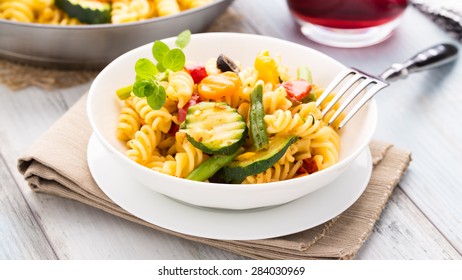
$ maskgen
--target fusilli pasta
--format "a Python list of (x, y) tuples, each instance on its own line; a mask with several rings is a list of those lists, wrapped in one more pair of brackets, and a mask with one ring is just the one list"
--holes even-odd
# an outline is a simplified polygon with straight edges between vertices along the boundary
[[(299, 176), (303, 176), (330, 167), (339, 160), (340, 138), (334, 126), (328, 126), (322, 117), (321, 110), (325, 103), (319, 109), (314, 102), (296, 100), (280, 80), (276, 83), (262, 80), (256, 68), (249, 67), (242, 69), (239, 63), (239, 73), (220, 71), (210, 58), (203, 67), (208, 75), (196, 84), (188, 70), (170, 72), (167, 81), (163, 80), (159, 83), (166, 88), (167, 100), (161, 109), (153, 110), (144, 98), (132, 96), (124, 103), (119, 120), (117, 134), (118, 138), (128, 143), (127, 155), (133, 160), (149, 168), (168, 175), (184, 178), (211, 156), (206, 150), (194, 145), (195, 138), (188, 138), (188, 130), (182, 129), (185, 114), (197, 114), (189, 111), (190, 101), (199, 102), (216, 102), (217, 108), (226, 102), (235, 111), (248, 127), (252, 125), (249, 116), (252, 109), (251, 104), (252, 100), (251, 95), (257, 85), (263, 85), (262, 99), (264, 132), (271, 139), (287, 137), (293, 139), (274, 164), (265, 170), (245, 177), (242, 183), (250, 184), (271, 182), (290, 179)], [(270, 58), (268, 52), (263, 52), (280, 79), (289, 83), (296, 79), (289, 75), (288, 68), (281, 64), (281, 58)], [(240, 148), (245, 151), (233, 158), (234, 162), (244, 162), (256, 153), (252, 146), (252, 142), (248, 138)], [(206, 122), (228, 127), (236, 126), (229, 119), (218, 115), (207, 115)], [(309, 84), (312, 94), (319, 96), (324, 89)], [(204, 140), (209, 132), (200, 130), (204, 127), (200, 125), (194, 133), (203, 133)], [(274, 80), (275, 73), (266, 72), (263, 76)], [(228, 135), (226, 131), (219, 135)], [(200, 97), (193, 100), (191, 96)]]
[(178, 2), (174, 0), (154, 0), (155, 2), (159, 17), (160, 16), (167, 16), (176, 14), (180, 12), (180, 8)]
[[(144, 20), (151, 18), (177, 14), (182, 11), (199, 7), (212, 2), (211, 0), (132, 0), (106, 0), (111, 6), (111, 14), (110, 18), (111, 22), (116, 24), (133, 22)], [(19, 22), (62, 25), (71, 25), (82, 24), (78, 19), (69, 17), (69, 15), (55, 6), (53, 0), (0, 0), (0, 19), (10, 20)]]
[(180, 71), (169, 74), (169, 83), (166, 92), (169, 99), (173, 101), (178, 102), (178, 107), (182, 109), (187, 102), (188, 102), (192, 95), (194, 88), (194, 82), (191, 76), (187, 73), (183, 71)]
[(156, 16), (156, 7), (153, 0), (113, 0), (112, 5), (111, 15), (111, 19), (112, 23), (124, 23), (137, 21), (147, 19)]

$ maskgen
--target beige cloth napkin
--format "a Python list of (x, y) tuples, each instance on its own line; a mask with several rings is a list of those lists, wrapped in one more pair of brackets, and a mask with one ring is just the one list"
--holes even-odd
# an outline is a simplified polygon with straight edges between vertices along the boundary
[(270, 239), (246, 241), (222, 240), (215, 240), (186, 235), (167, 230), (141, 220), (127, 212), (111, 201), (101, 190), (93, 180), (87, 165), (86, 153), (88, 140), (92, 132), (87, 119), (85, 108), (86, 94), (34, 144), (18, 161), (18, 169), (24, 176), (33, 191), (73, 199), (134, 222), (186, 239), (206, 244), (247, 257), (257, 259), (349, 259), (353, 258), (370, 233), (372, 229), (394, 188), (398, 184), (410, 161), (410, 153), (396, 148), (389, 144), (378, 141), (371, 142), (370, 147), (373, 158), (374, 167), (372, 177), (366, 190), (354, 205), (334, 219), (316, 227), (296, 234)]

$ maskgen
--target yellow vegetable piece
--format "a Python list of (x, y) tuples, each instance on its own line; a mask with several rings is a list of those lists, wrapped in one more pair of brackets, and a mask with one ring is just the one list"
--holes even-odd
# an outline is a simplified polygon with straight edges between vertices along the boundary
[(198, 86), (198, 91), (201, 99), (206, 100), (210, 100), (219, 101), (225, 99), (226, 97), (230, 97), (234, 95), (238, 96), (238, 92), (242, 84), (240, 79), (238, 75), (233, 72), (225, 72), (215, 75), (210, 75), (203, 79)]
[(255, 68), (258, 72), (259, 77), (257, 77), (265, 82), (269, 82), (274, 85), (277, 85), (279, 82), (279, 77), (278, 66), (276, 62), (270, 55), (268, 50), (262, 50), (257, 56), (255, 60), (254, 65)]

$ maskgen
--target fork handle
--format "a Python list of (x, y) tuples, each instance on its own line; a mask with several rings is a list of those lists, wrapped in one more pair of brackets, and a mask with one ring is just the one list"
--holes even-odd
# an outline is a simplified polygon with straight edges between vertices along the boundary
[(437, 67), (455, 60), (457, 58), (458, 50), (456, 46), (446, 43), (442, 43), (444, 44), (439, 44), (424, 50), (420, 52), (408, 60), (403, 63), (398, 63), (394, 64), (389, 68), (384, 71), (379, 77), (384, 80), (389, 81), (394, 81), (400, 78), (405, 78), (411, 73), (429, 69)]

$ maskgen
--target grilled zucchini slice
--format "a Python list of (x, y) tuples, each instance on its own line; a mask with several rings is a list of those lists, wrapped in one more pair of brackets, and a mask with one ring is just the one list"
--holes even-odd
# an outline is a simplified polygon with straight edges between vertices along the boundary
[(244, 119), (234, 108), (223, 102), (201, 102), (188, 108), (188, 110), (185, 121), (182, 126), (182, 131), (186, 132), (188, 140), (197, 148), (208, 154), (230, 155), (237, 151), (244, 143), (248, 132), (248, 129)]
[(70, 17), (77, 18), (81, 23), (95, 24), (110, 23), (111, 19), (111, 4), (94, 0), (55, 0), (55, 5), (62, 10), (67, 13)]
[(295, 136), (285, 136), (283, 137), (275, 137), (270, 140), (268, 149), (253, 152), (251, 151), (243, 154), (239, 157), (245, 157), (245, 160), (235, 160), (233, 161), (222, 169), (222, 177), (226, 183), (230, 183), (239, 184), (248, 176), (257, 174), (262, 172), (273, 166), (285, 153), (291, 144), (299, 138)]

